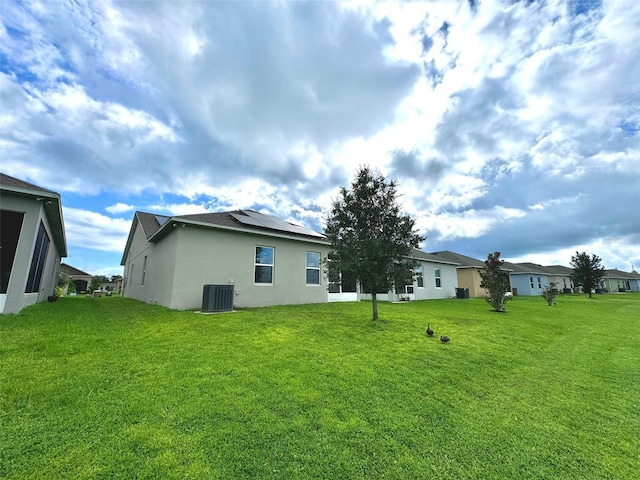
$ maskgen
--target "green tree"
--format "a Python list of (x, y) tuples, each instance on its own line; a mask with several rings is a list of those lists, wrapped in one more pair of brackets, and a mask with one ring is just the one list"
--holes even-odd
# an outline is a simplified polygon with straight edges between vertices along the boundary
[(544, 288), (541, 295), (547, 302), (549, 306), (555, 305), (555, 299), (558, 293), (557, 284), (556, 282), (550, 282), (550, 284)]
[(604, 268), (601, 264), (601, 259), (595, 254), (590, 255), (585, 252), (580, 253), (576, 251), (576, 255), (572, 256), (571, 261), (571, 266), (573, 269), (572, 278), (575, 285), (582, 286), (584, 291), (588, 292), (590, 299), (592, 296), (592, 290), (599, 286), (602, 280), (605, 275)]
[(337, 277), (336, 272), (355, 280), (372, 295), (373, 321), (378, 319), (377, 293), (390, 291), (399, 278), (406, 278), (406, 273), (415, 266), (415, 262), (409, 259), (411, 252), (425, 239), (415, 231), (415, 219), (401, 213), (397, 198), (397, 184), (395, 180), (389, 180), (378, 172), (374, 172), (367, 166), (361, 166), (349, 189), (342, 187), (338, 198), (333, 201), (330, 213), (327, 218), (325, 232), (331, 243), (332, 248), (329, 272), (334, 282)]
[(493, 307), (496, 312), (504, 312), (507, 301), (511, 299), (511, 296), (507, 296), (507, 292), (510, 292), (510, 285), (509, 274), (502, 269), (504, 262), (500, 257), (500, 252), (496, 252), (488, 254), (487, 260), (485, 260), (483, 269), (480, 274), (482, 280), (480, 286), (488, 292), (484, 299)]
[(103, 275), (97, 275), (93, 277), (92, 277), (90, 285), (90, 291), (92, 292), (100, 288), (101, 284), (105, 283), (109, 283), (109, 278)]

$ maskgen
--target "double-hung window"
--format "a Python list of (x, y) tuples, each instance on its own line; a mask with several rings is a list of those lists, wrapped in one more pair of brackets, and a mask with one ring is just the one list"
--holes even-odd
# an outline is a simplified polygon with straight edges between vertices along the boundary
[(256, 284), (273, 284), (274, 272), (274, 247), (262, 246), (256, 246), (255, 251), (254, 280)]
[(438, 288), (442, 287), (441, 286), (441, 272), (440, 268), (436, 268), (435, 271), (435, 286)]
[(416, 282), (418, 288), (424, 288), (423, 268), (422, 266), (418, 266), (415, 270), (415, 274)]
[(306, 285), (320, 285), (320, 261), (321, 255), (317, 252), (306, 252)]

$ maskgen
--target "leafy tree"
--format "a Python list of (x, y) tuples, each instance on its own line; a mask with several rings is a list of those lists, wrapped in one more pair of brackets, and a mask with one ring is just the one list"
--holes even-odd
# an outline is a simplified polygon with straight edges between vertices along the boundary
[(97, 275), (91, 278), (90, 289), (92, 292), (100, 288), (101, 284), (105, 283), (109, 283), (109, 278), (105, 276), (101, 275)]
[(356, 280), (372, 294), (373, 321), (378, 319), (377, 293), (391, 290), (396, 282), (407, 277), (407, 272), (415, 266), (415, 262), (409, 259), (410, 253), (425, 239), (414, 230), (415, 222), (410, 216), (401, 214), (397, 198), (397, 184), (395, 180), (389, 180), (378, 172), (374, 172), (367, 166), (361, 166), (349, 189), (342, 187), (338, 198), (333, 201), (330, 213), (326, 221), (325, 233), (331, 242), (332, 249), (329, 271), (335, 281), (337, 272)]
[(500, 252), (496, 252), (488, 254), (487, 260), (485, 260), (483, 269), (480, 274), (482, 280), (480, 286), (487, 291), (486, 300), (494, 309), (497, 312), (504, 312), (507, 301), (512, 297), (506, 295), (511, 289), (508, 272), (502, 270), (504, 262), (500, 257)]
[(543, 292), (541, 296), (546, 300), (549, 306), (555, 305), (555, 299), (558, 293), (557, 287), (557, 282), (550, 282), (550, 284), (544, 288)]
[(573, 268), (573, 272), (571, 276), (575, 284), (583, 287), (583, 291), (588, 292), (590, 299), (592, 296), (592, 290), (596, 288), (600, 284), (602, 279), (605, 275), (604, 268), (601, 264), (601, 260), (597, 255), (593, 254), (590, 256), (585, 252), (580, 253), (576, 251), (576, 255), (572, 256), (571, 261), (571, 267)]
[(111, 283), (115, 283), (117, 281), (122, 279), (123, 277), (120, 275), (116, 274), (111, 276), (110, 281)]
[(57, 286), (63, 289), (64, 289), (64, 287), (72, 283), (71, 276), (61, 271), (59, 273), (59, 277), (58, 281)]

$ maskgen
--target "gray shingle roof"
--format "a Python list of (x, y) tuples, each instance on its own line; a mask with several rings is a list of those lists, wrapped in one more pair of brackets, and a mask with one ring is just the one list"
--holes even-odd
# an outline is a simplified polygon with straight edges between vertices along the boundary
[(573, 273), (573, 269), (570, 268), (565, 266), (557, 265), (552, 265), (550, 266), (545, 266), (543, 267), (548, 273), (552, 275), (569, 276)]
[(613, 278), (618, 279), (640, 279), (640, 274), (631, 272), (627, 272), (621, 271), (617, 269), (605, 269), (605, 277), (613, 279)]
[(61, 263), (61, 271), (66, 274), (69, 275), (77, 275), (88, 276), (92, 276), (92, 275), (85, 272), (76, 268), (71, 266), (64, 263)]
[(418, 250), (413, 250), (412, 256), (418, 259), (439, 263), (450, 264), (458, 266), (461, 264), (456, 261), (432, 253), (428, 253)]
[(519, 274), (521, 273), (526, 274), (540, 274), (547, 275), (549, 272), (542, 266), (534, 263), (526, 262), (518, 263), (504, 262), (504, 268), (512, 270), (512, 273)]
[(52, 195), (57, 197), (59, 195), (57, 193), (47, 189), (45, 189), (36, 185), (10, 176), (0, 172), (0, 186), (3, 190), (16, 191), (20, 191), (36, 193), (40, 193), (44, 195), (48, 196)]
[(21, 196), (37, 201), (42, 201), (44, 210), (51, 228), (54, 243), (58, 252), (61, 257), (67, 257), (67, 250), (63, 216), (60, 195), (53, 191), (46, 189), (25, 181), (0, 173), (0, 192), (4, 191), (14, 195)]
[(439, 258), (445, 261), (458, 264), (462, 267), (467, 267), (484, 268), (484, 260), (481, 260), (471, 257), (454, 252), (448, 251), (439, 251), (437, 252), (433, 252), (429, 255), (433, 255), (435, 258)]

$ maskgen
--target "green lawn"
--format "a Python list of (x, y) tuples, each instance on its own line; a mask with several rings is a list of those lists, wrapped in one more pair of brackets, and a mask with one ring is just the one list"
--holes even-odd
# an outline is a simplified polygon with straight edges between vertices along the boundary
[[(96, 299), (66, 298), (28, 308), (20, 314), (0, 317), (0, 478), (17, 479), (151, 478), (404, 479), (616, 479), (639, 478), (640, 456), (640, 294), (558, 297), (556, 307), (548, 307), (542, 298), (517, 298), (507, 305), (507, 314), (493, 313), (483, 300), (443, 300), (380, 305), (381, 322), (371, 322), (371, 303), (288, 306), (210, 315), (173, 311), (117, 297)], [(438, 334), (451, 336), (449, 345), (424, 335), (428, 321)]]

